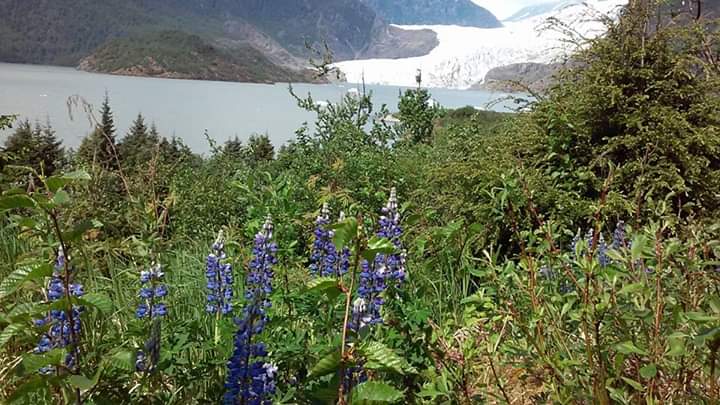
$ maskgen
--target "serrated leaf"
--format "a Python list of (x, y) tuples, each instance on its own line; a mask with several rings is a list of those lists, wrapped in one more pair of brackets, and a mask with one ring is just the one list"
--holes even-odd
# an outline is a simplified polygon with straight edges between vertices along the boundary
[(389, 239), (385, 238), (380, 238), (374, 235), (368, 242), (368, 246), (362, 253), (363, 258), (369, 261), (373, 261), (378, 254), (389, 254), (395, 252), (395, 247)]
[(54, 204), (59, 205), (63, 205), (68, 204), (71, 200), (70, 195), (64, 190), (58, 190), (54, 195), (52, 199), (51, 200)]
[[(35, 376), (20, 386), (6, 399), (8, 404), (12, 404), (24, 399), (29, 395), (36, 393), (40, 391), (48, 389), (48, 384), (47, 380), (39, 376)], [(23, 401), (23, 403), (27, 403), (27, 401)]]
[(324, 376), (332, 373), (338, 370), (340, 364), (341, 356), (340, 351), (338, 350), (330, 353), (318, 361), (318, 362), (311, 370), (308, 377), (312, 378)]
[(72, 375), (68, 377), (69, 383), (73, 386), (81, 390), (88, 390), (93, 388), (97, 383), (97, 382), (85, 376), (81, 375)]
[(342, 291), (340, 287), (337, 279), (332, 277), (320, 277), (312, 279), (307, 285), (308, 291), (310, 293), (325, 294), (331, 301), (335, 299)]
[(125, 350), (120, 350), (107, 357), (106, 363), (111, 366), (112, 366), (121, 370), (130, 371), (135, 371), (135, 365), (136, 355), (133, 351)]
[(113, 304), (110, 298), (103, 294), (97, 293), (91, 293), (84, 295), (81, 299), (77, 299), (78, 303), (96, 308), (101, 312), (105, 314), (108, 314), (112, 312), (114, 308)]
[(356, 218), (348, 218), (348, 219), (328, 227), (334, 231), (333, 238), (333, 242), (335, 246), (338, 251), (345, 247), (349, 247), (349, 243), (356, 237), (357, 233), (358, 226)]
[(646, 351), (642, 349), (637, 347), (633, 342), (627, 341), (616, 345), (615, 348), (618, 352), (625, 354), (634, 354), (647, 355)]
[(21, 331), (26, 328), (26, 325), (14, 323), (7, 326), (0, 334), (0, 348), (2, 348), (10, 339), (16, 335)]
[(33, 373), (45, 366), (52, 365), (57, 365), (61, 363), (64, 357), (64, 349), (53, 349), (42, 354), (29, 353), (23, 356), (21, 364), (23, 370), (28, 373)]
[(352, 398), (352, 405), (388, 404), (395, 403), (403, 399), (403, 392), (384, 382), (376, 381), (368, 381), (358, 385), (353, 389)]
[(62, 187), (75, 181), (86, 180), (90, 180), (91, 178), (87, 172), (80, 170), (58, 175), (50, 176), (46, 181), (48, 187), (51, 192), (56, 192)]
[(32, 267), (28, 266), (19, 268), (14, 271), (4, 278), (0, 284), (0, 300), (11, 294), (21, 285), (26, 282), (41, 280), (45, 277), (49, 277), (52, 273), (52, 266), (48, 264), (43, 264)]
[(12, 195), (6, 196), (0, 198), (0, 210), (7, 210), (19, 208), (32, 208), (36, 206), (36, 203), (33, 199), (26, 195), (21, 194)]
[(657, 368), (655, 364), (651, 363), (640, 368), (639, 372), (641, 376), (645, 379), (649, 379), (654, 378), (657, 374)]
[(367, 369), (392, 371), (399, 374), (404, 374), (408, 371), (412, 371), (406, 361), (391, 349), (379, 342), (371, 342), (361, 348), (361, 352), (366, 360), (364, 367)]

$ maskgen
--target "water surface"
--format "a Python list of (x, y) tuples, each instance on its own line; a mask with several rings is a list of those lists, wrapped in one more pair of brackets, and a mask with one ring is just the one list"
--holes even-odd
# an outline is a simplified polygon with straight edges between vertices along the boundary
[[(0, 63), (0, 114), (17, 114), (20, 118), (43, 123), (49, 120), (66, 147), (76, 147), (92, 127), (85, 112), (75, 107), (69, 115), (67, 103), (69, 97), (78, 95), (98, 109), (107, 90), (119, 136), (125, 134), (138, 113), (142, 113), (148, 123), (155, 123), (162, 136), (178, 136), (196, 152), (205, 152), (210, 149), (203, 133), (220, 142), (235, 136), (246, 140), (252, 133), (267, 133), (276, 147), (295, 137), (295, 132), (304, 122), (313, 123), (314, 114), (301, 110), (289, 93), (287, 84), (260, 84), (130, 77), (82, 72), (72, 68)], [(432, 97), (445, 107), (459, 107), (469, 105), (482, 108), (506, 94), (463, 90), (431, 89)], [(358, 86), (351, 84), (294, 84), (294, 90), (301, 95), (311, 94), (315, 100), (336, 102), (350, 89)], [(366, 86), (373, 94), (373, 99), (377, 106), (386, 103), (391, 111), (396, 109), (400, 87), (390, 86)], [(490, 107), (496, 110), (505, 110), (511, 104), (503, 103)], [(0, 136), (4, 140), (10, 131), (3, 131)]]

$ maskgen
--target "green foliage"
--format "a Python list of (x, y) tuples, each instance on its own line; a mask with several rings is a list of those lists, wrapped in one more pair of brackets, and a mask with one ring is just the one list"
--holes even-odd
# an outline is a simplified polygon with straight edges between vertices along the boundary
[(408, 89), (400, 97), (398, 105), (398, 115), (401, 122), (401, 126), (399, 130), (402, 136), (415, 143), (428, 142), (433, 130), (434, 122), (435, 118), (439, 115), (440, 109), (435, 100), (431, 98), (430, 92), (427, 89), (419, 88), (415, 89)]
[[(15, 130), (5, 141), (4, 147), (5, 161), (8, 165), (29, 167), (38, 173), (44, 173), (48, 177), (65, 164), (65, 154), (60, 141), (58, 140), (52, 127), (48, 124), (44, 126), (37, 124), (33, 127), (28, 120), (19, 123)], [(10, 171), (9, 176), (19, 177), (19, 172), (15, 169), (5, 169)]]
[(117, 149), (115, 129), (113, 114), (109, 102), (109, 97), (106, 92), (105, 98), (101, 107), (101, 115), (100, 120), (95, 129), (91, 134), (83, 139), (75, 156), (82, 162), (88, 164), (97, 165), (107, 170), (116, 170), (118, 166), (119, 155)]
[(663, 26), (649, 31), (647, 21), (655, 16), (653, 9), (640, 2), (632, 7), (621, 21), (610, 25), (608, 34), (594, 42), (577, 56), (578, 66), (564, 73), (560, 81), (536, 107), (532, 117), (533, 126), (543, 138), (543, 145), (538, 153), (545, 154), (543, 167), (566, 184), (573, 184), (582, 195), (594, 199), (599, 196), (611, 162), (615, 168), (610, 191), (633, 203), (625, 209), (641, 212), (646, 211), (646, 200), (671, 198), (676, 209), (685, 216), (698, 217), (712, 216), (718, 206), (715, 194), (720, 178), (718, 154), (720, 143), (720, 105), (716, 89), (720, 83), (720, 76), (716, 60), (711, 56), (720, 46), (720, 37), (717, 31), (707, 29), (704, 22)]
[[(278, 260), (264, 335), (270, 360), (278, 367), (276, 403), (415, 403), (419, 404), (534, 403), (712, 403), (720, 398), (717, 364), (720, 347), (719, 226), (716, 216), (716, 188), (717, 76), (698, 44), (715, 45), (708, 32), (694, 28), (668, 27), (640, 35), (632, 10), (579, 56), (584, 62), (565, 74), (567, 79), (521, 114), (497, 114), (468, 108), (442, 111), (428, 107), (429, 91), (413, 90), (400, 97), (401, 132), (382, 121), (390, 113), (385, 106), (376, 109), (369, 94), (351, 91), (336, 104), (297, 97), (298, 105), (317, 115), (317, 125), (300, 127), (295, 141), (276, 151), (266, 136), (230, 140), (207, 156), (195, 156), (179, 140), (162, 138), (139, 117), (130, 133), (118, 144), (118, 165), (80, 157), (62, 175), (14, 167), (0, 197), (0, 360), (0, 398), (21, 403), (70, 403), (80, 398), (82, 403), (219, 403), (236, 328), (231, 319), (216, 319), (206, 314), (204, 262), (218, 230), (222, 229), (235, 278), (234, 297), (243, 297), (242, 283), (253, 237), (269, 213), (274, 218)], [(393, 185), (399, 193), (408, 276), (400, 288), (387, 288), (381, 323), (370, 329), (342, 330), (363, 261), (396, 251), (390, 240), (375, 235), (379, 210)], [(170, 312), (156, 335), (162, 347), (155, 373), (135, 372), (136, 352), (144, 346), (148, 328), (134, 318), (139, 272), (155, 257), (165, 266)], [(43, 377), (34, 372), (39, 366), (64, 361), (62, 351), (32, 354), (38, 335), (32, 319), (72, 303), (84, 305), (80, 369)], [(307, 258), (314, 241), (312, 232), (319, 205), (348, 215), (328, 225), (336, 248), (350, 250), (351, 270), (342, 277), (310, 277)], [(50, 303), (44, 298), (52, 259), (60, 239), (68, 245), (87, 295)], [(14, 188), (21, 174), (34, 173), (34, 188)], [(344, 386), (340, 380), (349, 372), (361, 377)], [(109, 105), (103, 121), (114, 132)]]

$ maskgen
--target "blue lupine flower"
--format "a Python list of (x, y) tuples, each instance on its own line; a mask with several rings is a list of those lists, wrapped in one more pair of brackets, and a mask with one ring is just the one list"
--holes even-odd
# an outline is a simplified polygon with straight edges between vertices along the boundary
[(608, 247), (606, 243), (602, 234), (600, 234), (598, 242), (597, 253), (598, 262), (602, 267), (606, 267), (610, 264), (610, 260), (607, 254)]
[(612, 249), (617, 250), (627, 246), (625, 231), (625, 224), (623, 221), (619, 221), (616, 225), (616, 227), (613, 233), (613, 237), (611, 247)]
[(405, 280), (405, 267), (406, 257), (400, 238), (402, 231), (398, 209), (396, 190), (392, 188), (387, 205), (382, 209), (377, 236), (389, 239), (395, 247), (397, 252), (388, 254), (378, 254), (372, 262), (365, 260), (361, 263), (361, 271), (359, 277), (358, 298), (353, 305), (354, 309), (352, 318), (348, 326), (352, 329), (357, 331), (367, 325), (382, 323), (381, 308), (384, 303), (383, 293), (390, 283), (398, 286)]
[[(316, 228), (314, 232), (315, 239), (313, 245), (310, 260), (310, 272), (316, 276), (328, 277), (332, 276), (339, 277), (346, 273), (349, 268), (350, 249), (344, 246), (339, 255), (333, 241), (334, 231), (326, 229), (330, 222), (330, 212), (326, 202), (321, 209), (320, 214), (316, 220)], [(344, 215), (341, 211), (339, 220), (341, 223), (344, 219)]]
[(232, 301), (233, 293), (232, 288), (233, 282), (232, 265), (225, 262), (227, 258), (224, 249), (224, 235), (221, 229), (215, 242), (212, 247), (212, 252), (208, 255), (206, 263), (206, 269), (207, 287), (209, 291), (207, 297), (206, 312), (211, 313), (220, 314), (224, 315), (232, 312)]
[(136, 310), (136, 317), (140, 319), (150, 315), (152, 318), (159, 317), (166, 315), (167, 311), (165, 304), (158, 300), (167, 295), (167, 287), (162, 282), (164, 275), (161, 264), (152, 264), (148, 271), (141, 271), (140, 280), (142, 286), (139, 292), (140, 302)]
[(252, 259), (249, 264), (249, 268), (245, 282), (245, 297), (247, 301), (242, 313), (242, 317), (235, 320), (238, 327), (234, 340), (234, 352), (228, 363), (228, 374), (225, 386), (227, 390), (224, 396), (224, 404), (271, 404), (270, 398), (275, 392), (275, 376), (277, 372), (277, 368), (263, 359), (268, 355), (265, 346), (262, 342), (257, 342), (252, 338), (262, 332), (267, 321), (265, 310), (271, 305), (268, 296), (272, 289), (273, 267), (277, 262), (275, 255), (278, 246), (272, 241), (273, 224), (269, 215), (262, 229), (256, 236)]
[(160, 263), (152, 263), (149, 269), (141, 271), (140, 276), (141, 287), (138, 295), (140, 299), (135, 314), (138, 319), (149, 319), (151, 323), (149, 338), (145, 342), (145, 349), (137, 351), (135, 365), (136, 371), (149, 372), (153, 372), (159, 360), (160, 344), (159, 338), (160, 332), (160, 318), (164, 317), (167, 313), (167, 307), (165, 303), (160, 300), (168, 295), (167, 285), (163, 284), (164, 274)]
[[(48, 327), (40, 337), (38, 344), (34, 351), (36, 353), (44, 353), (56, 348), (64, 348), (70, 346), (70, 350), (66, 356), (64, 363), (65, 367), (72, 370), (77, 366), (76, 359), (79, 351), (78, 346), (78, 338), (81, 331), (81, 321), (80, 317), (83, 310), (83, 306), (74, 305), (68, 310), (51, 310), (44, 318), (34, 320), (34, 325), (41, 328)], [(57, 301), (65, 297), (66, 291), (65, 286), (67, 281), (69, 295), (80, 297), (84, 294), (82, 285), (78, 283), (72, 283), (66, 277), (72, 278), (73, 274), (67, 257), (61, 247), (58, 252), (53, 271), (47, 289), (47, 295), (49, 302)], [(46, 366), (38, 370), (42, 374), (52, 374), (56, 369), (52, 366)]]

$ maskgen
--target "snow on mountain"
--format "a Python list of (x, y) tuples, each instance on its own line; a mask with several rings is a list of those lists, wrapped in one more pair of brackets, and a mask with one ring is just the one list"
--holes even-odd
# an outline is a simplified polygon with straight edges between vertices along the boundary
[(604, 15), (614, 15), (628, 0), (588, 0), (580, 4), (571, 2), (560, 4), (545, 14), (531, 14), (528, 18), (505, 23), (505, 27), (488, 29), (468, 27), (437, 25), (421, 26), (400, 26), (404, 29), (431, 29), (438, 34), (439, 45), (427, 55), (418, 57), (397, 59), (370, 59), (338, 62), (336, 66), (345, 74), (348, 82), (376, 84), (411, 86), (415, 84), (416, 69), (421, 69), (423, 76), (423, 85), (428, 87), (467, 88), (482, 81), (489, 70), (495, 67), (524, 62), (549, 63), (572, 51), (572, 47), (566, 40), (569, 36), (561, 29), (547, 29), (549, 19), (560, 21), (585, 37), (593, 37), (603, 34), (605, 27), (597, 18)]

